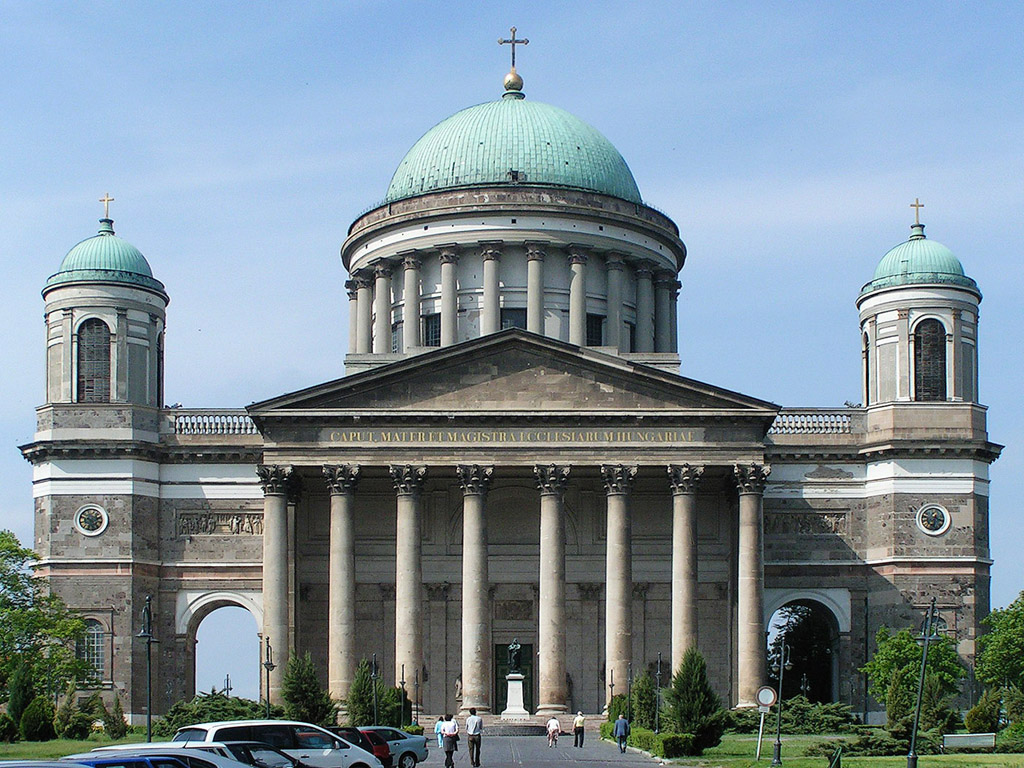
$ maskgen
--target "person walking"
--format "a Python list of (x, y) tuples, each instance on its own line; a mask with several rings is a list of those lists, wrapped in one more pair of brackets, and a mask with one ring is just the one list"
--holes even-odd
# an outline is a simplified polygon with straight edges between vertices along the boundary
[(583, 715), (582, 711), (578, 711), (576, 716), (573, 721), (574, 747), (583, 748), (585, 719)]
[(459, 730), (458, 725), (452, 714), (446, 714), (445, 719), (442, 725), (443, 747), (445, 754), (445, 768), (454, 768), (454, 762), (453, 753), (458, 750), (457, 743), (459, 738), (458, 733)]
[(613, 727), (613, 734), (617, 739), (621, 754), (626, 752), (627, 739), (630, 734), (630, 726), (624, 714), (620, 713)]
[(481, 717), (478, 716), (475, 708), (471, 707), (469, 710), (469, 715), (466, 719), (465, 725), (469, 750), (470, 765), (475, 768), (479, 768), (480, 764), (480, 754), (483, 722)]
[(549, 748), (555, 747), (557, 744), (558, 735), (560, 734), (560, 724), (557, 718), (553, 714), (547, 722), (546, 727)]
[(438, 748), (441, 749), (443, 748), (443, 737), (442, 730), (444, 719), (443, 717), (438, 717), (437, 721), (434, 728), (434, 732), (436, 736)]

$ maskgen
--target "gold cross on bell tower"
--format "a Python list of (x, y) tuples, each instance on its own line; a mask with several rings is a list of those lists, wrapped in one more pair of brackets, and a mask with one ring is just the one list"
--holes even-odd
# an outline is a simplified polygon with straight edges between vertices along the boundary
[(919, 202), (919, 198), (915, 198), (915, 202), (909, 205), (915, 209), (915, 225), (920, 225), (919, 214), (921, 208), (926, 207)]
[(109, 193), (105, 193), (105, 197), (98, 200), (104, 204), (104, 218), (109, 219), (109, 203), (114, 201), (115, 199), (109, 196)]
[(517, 29), (514, 25), (510, 29), (511, 35), (511, 39), (505, 39), (499, 38), (498, 44), (511, 44), (511, 61), (512, 71), (515, 72), (515, 48), (516, 44), (528, 45), (529, 41), (528, 39), (517, 39), (516, 36)]

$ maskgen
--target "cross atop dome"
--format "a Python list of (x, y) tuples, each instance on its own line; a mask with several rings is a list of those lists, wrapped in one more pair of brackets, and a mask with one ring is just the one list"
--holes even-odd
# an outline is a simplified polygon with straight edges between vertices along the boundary
[(516, 73), (515, 56), (515, 47), (517, 44), (526, 45), (530, 42), (527, 38), (518, 39), (516, 35), (517, 31), (517, 27), (513, 26), (510, 29), (511, 35), (510, 39), (499, 38), (498, 45), (509, 44), (511, 47), (511, 67), (510, 72), (504, 77), (504, 85), (506, 93), (521, 92), (523, 85), (523, 78)]

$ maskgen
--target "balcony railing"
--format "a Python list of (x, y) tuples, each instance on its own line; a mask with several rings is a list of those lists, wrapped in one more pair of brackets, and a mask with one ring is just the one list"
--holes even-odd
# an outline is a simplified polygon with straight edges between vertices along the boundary
[(769, 431), (769, 435), (794, 434), (850, 434), (852, 430), (852, 414), (850, 409), (787, 409), (780, 412)]
[(168, 412), (172, 433), (180, 435), (253, 435), (258, 434), (257, 428), (246, 412), (241, 409), (175, 409)]

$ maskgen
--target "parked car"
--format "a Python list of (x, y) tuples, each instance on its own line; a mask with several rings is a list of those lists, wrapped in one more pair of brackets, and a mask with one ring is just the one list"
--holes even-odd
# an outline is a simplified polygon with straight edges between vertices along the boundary
[(428, 754), (427, 738), (423, 735), (415, 736), (399, 729), (382, 726), (367, 726), (363, 731), (374, 731), (385, 739), (388, 743), (394, 763), (397, 768), (414, 768), (417, 763), (427, 760)]
[(253, 741), (266, 743), (315, 768), (384, 768), (374, 755), (318, 726), (304, 722), (281, 720), (238, 720), (203, 723), (179, 728), (174, 737), (173, 741), (205, 741), (210, 742)]
[(369, 741), (372, 745), (373, 753), (381, 762), (384, 768), (391, 768), (393, 764), (393, 757), (390, 751), (390, 747), (388, 743), (382, 736), (371, 730), (366, 730), (361, 732)]
[(66, 759), (90, 763), (91, 760), (102, 758), (127, 760), (135, 757), (158, 758), (174, 758), (189, 768), (249, 768), (246, 764), (239, 761), (227, 752), (222, 745), (216, 743), (190, 742), (185, 745), (180, 742), (160, 742), (156, 743), (144, 743), (109, 745), (95, 749), (90, 752), (70, 756)]
[(359, 728), (352, 726), (328, 726), (327, 729), (333, 733), (343, 738), (353, 744), (369, 752), (373, 753), (373, 746), (369, 739), (361, 732)]
[(79, 764), (95, 768), (189, 768), (183, 760), (175, 756), (137, 754), (129, 752), (104, 752), (88, 753), (76, 755), (66, 763), (72, 765)]
[(5, 768), (90, 768), (84, 764), (62, 760), (44, 759), (35, 760), (29, 759), (18, 759), (16, 760), (0, 760), (0, 767)]
[(306, 764), (283, 751), (265, 743), (257, 742), (225, 742), (222, 747), (218, 747), (218, 752), (255, 768), (307, 768)]

